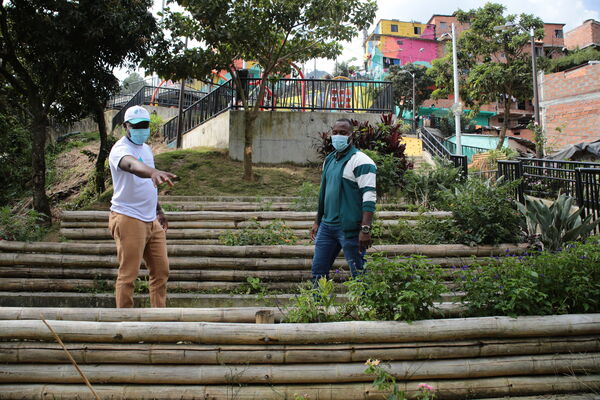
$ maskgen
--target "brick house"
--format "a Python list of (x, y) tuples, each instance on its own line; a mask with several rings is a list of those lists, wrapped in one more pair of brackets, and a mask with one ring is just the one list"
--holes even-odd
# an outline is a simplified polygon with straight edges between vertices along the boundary
[(581, 25), (567, 32), (565, 36), (565, 45), (569, 50), (573, 50), (577, 48), (583, 49), (592, 46), (596, 48), (600, 48), (600, 22), (596, 21), (592, 19), (588, 19)]
[(592, 61), (587, 64), (572, 69), (543, 76), (540, 82), (540, 107), (542, 123), (547, 137), (547, 145), (549, 152), (558, 150), (566, 146), (582, 142), (588, 142), (600, 139), (600, 62)]

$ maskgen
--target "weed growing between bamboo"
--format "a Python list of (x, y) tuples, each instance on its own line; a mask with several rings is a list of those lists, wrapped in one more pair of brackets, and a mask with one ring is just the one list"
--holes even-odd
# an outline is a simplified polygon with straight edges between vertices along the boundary
[(293, 231), (286, 226), (284, 222), (280, 220), (276, 220), (265, 226), (261, 225), (259, 221), (253, 219), (248, 227), (221, 235), (219, 238), (220, 243), (224, 245), (233, 246), (260, 245), (292, 245), (297, 243), (297, 239)]

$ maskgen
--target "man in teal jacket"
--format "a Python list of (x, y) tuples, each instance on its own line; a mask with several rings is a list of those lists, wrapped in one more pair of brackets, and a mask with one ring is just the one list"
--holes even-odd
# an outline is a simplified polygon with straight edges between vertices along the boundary
[(312, 279), (315, 284), (320, 277), (328, 277), (330, 269), (342, 248), (353, 278), (363, 272), (365, 251), (372, 245), (371, 227), (376, 201), (376, 166), (372, 159), (352, 145), (353, 124), (349, 119), (340, 119), (333, 125), (331, 138), (334, 151), (326, 157), (323, 167), (319, 197), (318, 214), (311, 231), (311, 240), (315, 240), (315, 250), (312, 266)]

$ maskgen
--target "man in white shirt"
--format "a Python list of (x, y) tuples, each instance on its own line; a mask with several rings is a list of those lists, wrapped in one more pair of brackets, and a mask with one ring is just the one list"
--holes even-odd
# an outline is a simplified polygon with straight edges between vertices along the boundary
[(147, 110), (139, 106), (133, 106), (126, 111), (123, 125), (127, 134), (115, 143), (109, 155), (109, 162), (114, 190), (109, 221), (109, 228), (116, 243), (119, 268), (115, 288), (116, 308), (133, 308), (134, 283), (138, 275), (141, 262), (143, 258), (150, 275), (149, 286), (151, 307), (166, 307), (166, 288), (169, 272), (169, 265), (166, 246), (166, 231), (168, 227), (167, 219), (158, 202), (158, 185), (164, 183), (174, 186), (172, 180), (176, 175), (155, 169), (153, 154), (150, 148), (145, 142), (150, 135), (150, 117)]

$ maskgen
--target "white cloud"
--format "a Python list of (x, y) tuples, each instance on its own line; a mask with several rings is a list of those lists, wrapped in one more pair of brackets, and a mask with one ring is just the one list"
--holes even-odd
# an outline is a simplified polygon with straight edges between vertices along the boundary
[[(600, 0), (491, 0), (502, 4), (506, 7), (508, 13), (517, 14), (523, 13), (534, 14), (546, 22), (557, 23), (565, 23), (565, 32), (577, 27), (585, 20), (590, 19), (600, 20)], [(451, 14), (458, 9), (466, 10), (483, 6), (486, 1), (480, 0), (431, 0), (427, 1), (403, 0), (377, 0), (379, 8), (374, 22), (369, 30), (371, 31), (379, 19), (398, 19), (402, 21), (415, 21), (426, 23), (433, 14)], [(348, 60), (354, 57), (359, 61), (353, 63), (359, 65), (363, 57), (362, 40), (362, 33), (351, 42), (344, 43), (344, 50), (338, 61)], [(332, 72), (335, 60), (318, 59), (316, 63), (317, 69)], [(152, 11), (156, 12), (160, 11), (163, 0), (156, 0)], [(307, 72), (314, 69), (314, 62), (310, 61), (304, 65)], [(121, 70), (118, 77), (123, 79), (127, 74)]]

